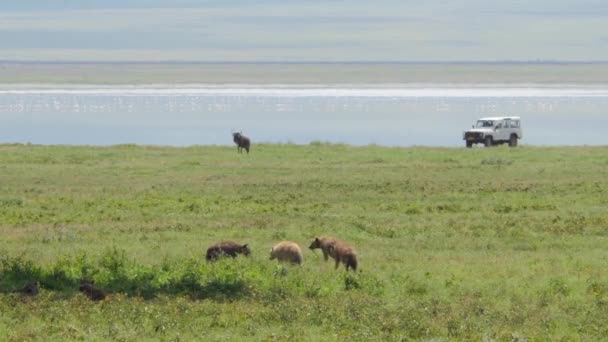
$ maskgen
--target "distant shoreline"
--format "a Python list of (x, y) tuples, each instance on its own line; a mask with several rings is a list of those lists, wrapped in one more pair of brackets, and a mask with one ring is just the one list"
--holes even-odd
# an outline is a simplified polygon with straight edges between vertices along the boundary
[(438, 98), (442, 99), (453, 98), (608, 98), (608, 83), (602, 85), (550, 84), (428, 84), (338, 84), (325, 85), (321, 84), (270, 84), (266, 85), (252, 84), (148, 84), (118, 85), (54, 84), (0, 84), (0, 95), (43, 95), (104, 96), (184, 96), (274, 98), (382, 98), (402, 99), (409, 98)]
[(363, 60), (359, 61), (314, 61), (310, 60), (294, 61), (274, 61), (270, 60), (264, 61), (208, 61), (186, 60), (161, 60), (157, 61), (151, 60), (123, 60), (37, 60), (7, 60), (0, 60), (0, 64), (37, 64), (42, 65), (46, 64), (55, 65), (76, 65), (83, 64), (85, 65), (98, 64), (118, 65), (123, 64), (135, 65), (139, 64), (162, 65), (164, 64), (171, 65), (175, 64), (180, 65), (221, 65), (225, 64), (234, 65), (240, 64), (255, 65), (343, 65), (439, 65), (595, 65), (608, 64), (608, 60), (521, 60), (487, 61), (481, 60), (477, 61), (473, 60), (451, 61), (447, 60), (443, 61), (439, 60), (433, 61), (367, 61)]
[[(231, 142), (216, 144), (155, 144), (124, 142), (122, 143), (92, 144), (72, 143), (42, 143), (20, 142), (6, 142), (0, 142), (0, 148), (18, 148), (22, 147), (35, 148), (61, 148), (84, 149), (113, 149), (117, 148), (132, 149), (167, 149), (176, 150), (199, 149), (232, 149), (236, 146)], [(367, 149), (371, 148), (389, 150), (393, 149), (414, 150), (466, 150), (462, 144), (446, 145), (432, 145), (418, 144), (396, 145), (371, 143), (349, 143), (318, 140), (312, 140), (307, 142), (278, 142), (263, 141), (255, 144), (256, 148), (265, 147), (277, 147), (286, 146), (303, 148), (310, 147), (314, 148), (323, 147), (340, 147), (354, 149)], [(604, 144), (521, 144), (516, 148), (521, 149), (548, 150), (557, 149), (608, 149), (608, 145)], [(498, 146), (487, 148), (480, 145), (472, 147), (474, 149), (487, 150), (494, 150), (511, 149), (506, 146)]]
[(0, 61), (0, 84), (98, 84), (102, 85), (149, 84), (442, 84), (606, 84), (608, 77), (608, 62), (567, 62), (562, 61), (514, 62), (336, 62), (117, 62), (110, 61), (98, 62), (87, 61), (77, 62), (68, 62)]

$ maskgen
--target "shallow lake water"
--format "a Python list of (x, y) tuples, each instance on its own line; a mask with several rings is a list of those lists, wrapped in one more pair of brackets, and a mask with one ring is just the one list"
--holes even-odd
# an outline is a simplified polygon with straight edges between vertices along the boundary
[(260, 87), (252, 85), (212, 86), (201, 85), (177, 87), (157, 85), (148, 86), (72, 86), (68, 88), (24, 86), (0, 88), (0, 143), (68, 144), (107, 145), (127, 143), (182, 146), (186, 145), (231, 144), (231, 130), (241, 130), (255, 142), (304, 143), (323, 141), (359, 145), (374, 144), (394, 146), (463, 146), (462, 132), (473, 124), (478, 117), (509, 115), (521, 117), (524, 134), (521, 144), (540, 145), (608, 145), (608, 87), (505, 85), (475, 87), (442, 85), (330, 86), (311, 86), (281, 85)]

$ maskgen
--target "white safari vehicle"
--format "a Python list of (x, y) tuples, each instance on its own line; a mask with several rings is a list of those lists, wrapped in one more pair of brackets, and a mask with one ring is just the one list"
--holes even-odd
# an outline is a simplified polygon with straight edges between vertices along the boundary
[(482, 143), (487, 147), (499, 144), (508, 143), (512, 148), (518, 145), (518, 139), (522, 139), (522, 133), (520, 117), (494, 117), (480, 118), (472, 128), (463, 133), (463, 139), (466, 143), (466, 147), (470, 148), (473, 144)]

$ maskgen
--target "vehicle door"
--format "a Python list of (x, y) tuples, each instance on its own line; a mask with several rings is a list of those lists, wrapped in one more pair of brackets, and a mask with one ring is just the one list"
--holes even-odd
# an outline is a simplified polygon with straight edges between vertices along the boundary
[(506, 127), (507, 123), (506, 120), (501, 120), (496, 123), (495, 133), (496, 131), (494, 140), (508, 140), (509, 138), (509, 129), (510, 128)]
[(513, 133), (514, 129), (513, 121), (510, 119), (505, 119), (505, 130), (504, 132), (505, 140), (509, 140), (512, 133)]

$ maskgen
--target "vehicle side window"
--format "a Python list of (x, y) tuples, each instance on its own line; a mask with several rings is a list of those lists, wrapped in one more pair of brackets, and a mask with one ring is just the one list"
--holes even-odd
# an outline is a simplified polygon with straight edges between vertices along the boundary
[(511, 125), (511, 120), (507, 119), (509, 120), (505, 120), (504, 128), (505, 126), (505, 128), (509, 128), (513, 127)]
[(511, 127), (514, 128), (519, 128), (519, 121), (512, 121), (511, 123)]
[(496, 129), (500, 129), (503, 128), (503, 123), (502, 121), (500, 122), (496, 125)]

